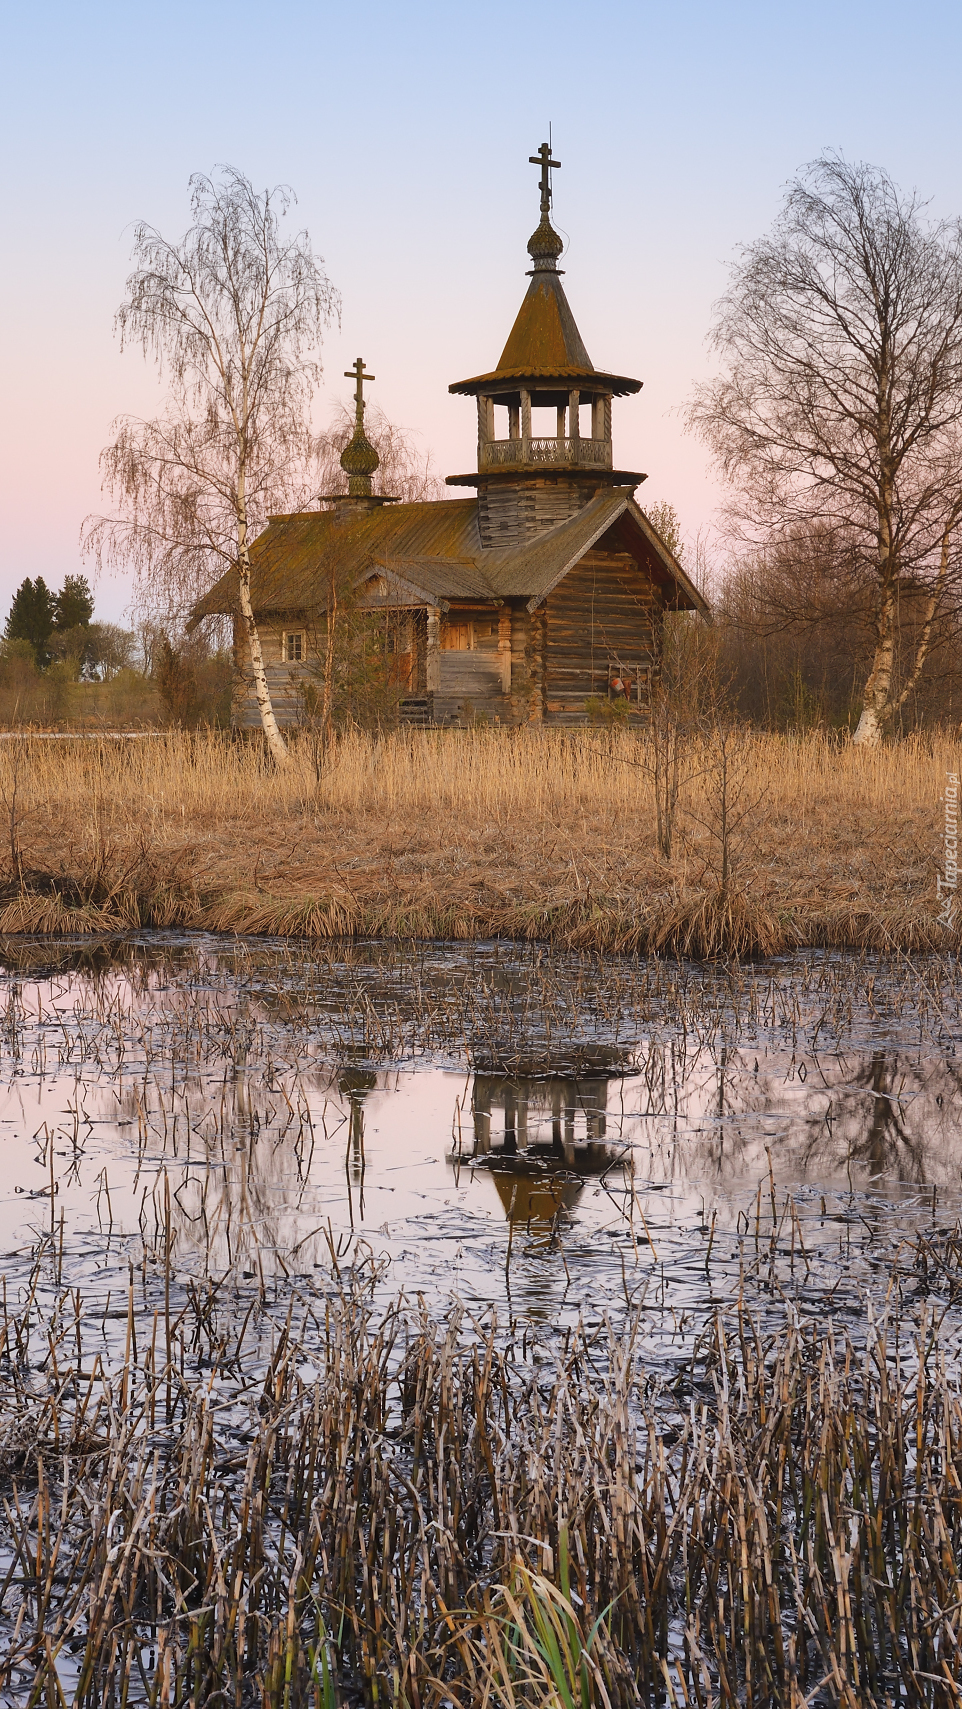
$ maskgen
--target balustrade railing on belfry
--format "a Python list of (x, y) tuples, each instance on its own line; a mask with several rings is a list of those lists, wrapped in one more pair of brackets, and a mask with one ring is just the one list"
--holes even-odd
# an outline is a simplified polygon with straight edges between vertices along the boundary
[(611, 468), (611, 441), (585, 438), (532, 437), (526, 441), (521, 438), (484, 441), (479, 448), (479, 465), (480, 469), (531, 464), (547, 467), (578, 466)]

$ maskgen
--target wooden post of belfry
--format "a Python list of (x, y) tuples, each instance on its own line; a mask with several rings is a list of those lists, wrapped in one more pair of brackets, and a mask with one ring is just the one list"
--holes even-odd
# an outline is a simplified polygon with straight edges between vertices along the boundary
[(427, 609), (426, 673), (426, 690), (429, 695), (440, 692), (440, 607), (430, 605)]
[(520, 393), (521, 405), (521, 421), (522, 461), (527, 463), (530, 459), (531, 421), (531, 409), (530, 392), (522, 388)]

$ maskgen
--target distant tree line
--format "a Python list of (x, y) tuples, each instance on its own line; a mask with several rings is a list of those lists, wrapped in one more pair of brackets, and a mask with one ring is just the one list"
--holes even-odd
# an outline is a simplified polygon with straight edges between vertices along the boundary
[(106, 681), (133, 663), (136, 647), (135, 635), (114, 624), (93, 622), (94, 600), (86, 576), (68, 575), (58, 593), (48, 588), (43, 577), (26, 578), (16, 590), (3, 632), (8, 651), (19, 643), (22, 656), (30, 656), (37, 669), (44, 672), (56, 663), (77, 679)]
[[(667, 618), (665, 669), (694, 668), (703, 686), (710, 676), (714, 706), (758, 727), (789, 732), (820, 728), (846, 736), (857, 730), (863, 704), (863, 692), (876, 644), (876, 602), (872, 579), (844, 531), (830, 524), (799, 526), (764, 546), (730, 551), (711, 565), (706, 537), (685, 541), (676, 509), (668, 501), (646, 505), (647, 516), (711, 604), (711, 623), (687, 613)], [(907, 577), (896, 590), (892, 679), (900, 689), (912, 677), (910, 689), (891, 716), (888, 730), (895, 736), (916, 728), (943, 726), (962, 728), (962, 597), (954, 585), (946, 589), (927, 634), (925, 657), (915, 672), (920, 640), (928, 622), (926, 590)]]
[(43, 577), (25, 578), (15, 591), (0, 643), (0, 722), (46, 724), (82, 721), (91, 710), (86, 690), (110, 689), (110, 700), (96, 703), (96, 716), (138, 722), (162, 718), (165, 723), (186, 727), (229, 724), (231, 668), (229, 654), (213, 638), (200, 634), (187, 638), (174, 636), (158, 622), (146, 622), (137, 631), (94, 620), (94, 598), (85, 576), (68, 574), (58, 592), (48, 587)]
[[(877, 647), (877, 591), (858, 551), (844, 531), (829, 523), (790, 530), (766, 547), (735, 556), (713, 586), (714, 638), (719, 673), (734, 709), (748, 721), (774, 730), (821, 728), (854, 734), (862, 716), (865, 686)], [(927, 588), (914, 578), (902, 577), (893, 588), (891, 667), (892, 703), (886, 719), (886, 732), (894, 736), (919, 726), (962, 725), (962, 601), (955, 586), (945, 589), (933, 615)]]

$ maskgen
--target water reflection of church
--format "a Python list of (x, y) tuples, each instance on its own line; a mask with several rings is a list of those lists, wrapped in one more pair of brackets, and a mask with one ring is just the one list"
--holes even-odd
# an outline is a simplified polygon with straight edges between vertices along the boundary
[(567, 1162), (582, 1161), (590, 1148), (607, 1153), (607, 1147), (598, 1144), (606, 1137), (609, 1078), (595, 1075), (584, 1078), (507, 1078), (502, 1075), (477, 1073), (474, 1080), (472, 1107), (476, 1155), (498, 1149), (507, 1155), (523, 1150), (539, 1149)]

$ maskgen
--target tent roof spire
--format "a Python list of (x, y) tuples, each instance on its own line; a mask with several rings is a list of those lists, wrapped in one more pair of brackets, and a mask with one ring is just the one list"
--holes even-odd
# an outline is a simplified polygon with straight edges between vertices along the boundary
[(620, 396), (640, 391), (641, 383), (635, 379), (596, 370), (587, 351), (566, 296), (557, 263), (565, 244), (551, 223), (552, 188), (551, 171), (560, 169), (561, 162), (553, 157), (551, 143), (543, 143), (529, 161), (540, 168), (540, 193), (541, 221), (526, 245), (532, 264), (529, 274), (531, 283), (495, 370), (450, 385), (450, 392), (470, 395), (488, 391), (507, 392), (522, 384), (537, 390), (574, 390), (580, 385), (585, 391)]

